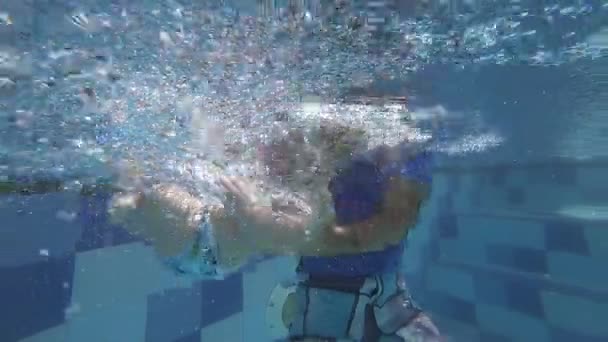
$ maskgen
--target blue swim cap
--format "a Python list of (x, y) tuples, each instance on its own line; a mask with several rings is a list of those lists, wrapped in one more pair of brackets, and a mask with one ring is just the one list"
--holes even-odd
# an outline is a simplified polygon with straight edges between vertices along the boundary
[(383, 198), (387, 185), (387, 180), (391, 177), (398, 175), (406, 179), (428, 184), (432, 181), (431, 171), (432, 167), (432, 152), (423, 151), (401, 163), (397, 162), (391, 163), (383, 169), (378, 168), (374, 162), (366, 159), (354, 159), (345, 167), (338, 169), (336, 174), (329, 183), (329, 190), (332, 194), (334, 202), (334, 208), (338, 224), (350, 224), (371, 218), (380, 210), (383, 204)]
[(338, 224), (350, 224), (368, 219), (380, 210), (382, 203), (385, 183), (381, 171), (371, 162), (358, 160), (352, 162), (347, 168), (339, 169), (336, 174), (329, 183), (329, 191), (333, 194), (334, 208)]

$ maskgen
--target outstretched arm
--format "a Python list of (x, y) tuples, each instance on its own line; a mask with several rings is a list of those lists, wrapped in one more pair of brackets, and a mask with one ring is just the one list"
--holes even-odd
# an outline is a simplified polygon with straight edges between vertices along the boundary
[(278, 211), (267, 205), (261, 205), (255, 200), (255, 187), (241, 178), (223, 178), (222, 183), (235, 198), (235, 206), (246, 221), (245, 227), (240, 230), (250, 237), (247, 241), (256, 241), (258, 251), (274, 254), (289, 254), (319, 256), (332, 256), (344, 254), (352, 254), (383, 249), (388, 245), (399, 243), (416, 222), (420, 204), (428, 195), (429, 187), (395, 177), (390, 179), (385, 192), (382, 210), (367, 220), (347, 225), (338, 225), (333, 210), (333, 202), (329, 193), (319, 192), (313, 200), (312, 211), (294, 214), (287, 211)]
[(220, 207), (210, 207), (175, 184), (158, 186), (145, 195), (137, 194), (117, 194), (112, 203), (111, 210), (113, 220), (122, 224), (132, 232), (150, 240), (161, 255), (170, 256), (181, 253), (192, 244), (204, 212), (209, 213), (220, 252), (220, 263), (232, 266), (241, 264), (252, 257), (263, 255), (298, 255), (331, 256), (379, 250), (402, 239), (417, 217), (418, 205), (425, 195), (416, 185), (398, 180), (389, 186), (385, 196), (385, 204), (382, 211), (368, 220), (347, 226), (337, 225), (333, 212), (333, 205), (329, 194), (321, 195), (314, 199), (313, 208), (307, 212), (299, 212), (283, 208), (279, 210), (258, 200), (256, 186), (244, 179), (226, 177), (221, 180), (228, 193), (229, 200)]

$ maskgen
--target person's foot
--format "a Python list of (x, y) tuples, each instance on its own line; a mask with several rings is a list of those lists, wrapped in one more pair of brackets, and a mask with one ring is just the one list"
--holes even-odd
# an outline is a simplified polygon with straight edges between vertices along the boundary
[(442, 337), (438, 329), (427, 315), (421, 314), (408, 325), (405, 327), (400, 329), (396, 334), (400, 337), (407, 342), (445, 342), (445, 338)]

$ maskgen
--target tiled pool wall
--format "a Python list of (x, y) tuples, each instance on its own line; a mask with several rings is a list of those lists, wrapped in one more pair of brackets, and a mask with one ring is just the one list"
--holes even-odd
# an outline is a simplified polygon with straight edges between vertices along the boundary
[(25, 341), (61, 342), (66, 341), (134, 342), (139, 341), (267, 341), (264, 313), (270, 291), (277, 283), (293, 274), (295, 264), (288, 259), (273, 259), (250, 267), (222, 281), (193, 281), (176, 277), (163, 266), (150, 247), (129, 234), (123, 228), (108, 224), (104, 208), (108, 196), (104, 194), (81, 198), (78, 194), (52, 194), (30, 197), (0, 197), (0, 308), (0, 342)]
[(555, 159), (544, 162), (521, 164), (501, 164), (463, 168), (447, 166), (438, 170), (435, 179), (433, 212), (427, 242), (428, 256), (416, 277), (423, 279), (417, 286), (417, 297), (434, 315), (443, 329), (457, 341), (605, 341), (608, 337), (608, 330), (604, 319), (608, 313), (608, 276), (605, 263), (608, 259), (608, 184), (605, 180), (608, 170), (608, 161), (583, 162)]
[[(604, 318), (608, 313), (608, 274), (604, 263), (608, 258), (608, 233), (605, 194), (608, 184), (603, 179), (608, 170), (608, 163), (572, 163), (554, 160), (547, 163), (440, 168), (436, 173), (432, 200), (425, 209), (425, 217), (414, 233), (405, 260), (416, 297), (431, 313), (444, 331), (456, 341), (604, 341), (608, 336)], [(132, 237), (119, 227), (108, 225), (103, 213), (104, 195), (82, 198), (76, 195), (56, 194), (36, 197), (3, 199), (0, 208), (2, 223), (0, 246), (0, 340), (9, 341), (270, 341), (265, 321), (265, 306), (271, 290), (277, 283), (293, 276), (294, 262), (287, 258), (266, 260), (224, 281), (188, 281), (176, 278), (162, 267), (150, 247)]]

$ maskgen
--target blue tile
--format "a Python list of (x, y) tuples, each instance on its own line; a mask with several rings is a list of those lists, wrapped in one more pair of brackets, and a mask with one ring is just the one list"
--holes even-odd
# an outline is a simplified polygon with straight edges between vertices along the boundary
[(503, 266), (508, 267), (513, 267), (515, 263), (514, 252), (511, 247), (495, 244), (488, 244), (486, 247), (486, 256), (488, 263), (495, 265)]
[(506, 182), (507, 174), (507, 170), (505, 167), (501, 166), (496, 166), (490, 169), (489, 168), (490, 180), (490, 184), (496, 186), (501, 186), (505, 184)]
[(71, 293), (74, 269), (74, 255), (63, 258), (54, 258), (34, 264), (12, 268), (4, 268), (0, 269), (0, 322), (0, 341), (7, 342), (16, 341), (39, 332), (64, 323), (64, 311), (71, 299)]
[(546, 183), (547, 181), (547, 175), (548, 171), (546, 167), (531, 167), (526, 170), (527, 180), (528, 182), (538, 184)]
[(438, 200), (438, 204), (439, 212), (450, 212), (454, 209), (453, 202), (453, 196), (449, 193), (446, 194), (441, 196)]
[(547, 223), (545, 227), (546, 248), (551, 251), (555, 251), (566, 252), (586, 256), (590, 254), (588, 245), (585, 236), (583, 224), (574, 221), (560, 220), (555, 220)]
[(485, 274), (477, 274), (474, 278), (474, 287), (476, 300), (487, 304), (499, 306), (507, 306), (508, 300), (504, 280), (495, 278)]
[(198, 330), (188, 335), (173, 340), (173, 342), (201, 342), (201, 334), (200, 330)]
[(472, 188), (472, 189), (469, 194), (470, 198), (470, 202), (473, 207), (481, 206), (482, 202), (482, 187), (476, 184)]
[(541, 296), (541, 289), (523, 281), (518, 281), (516, 282), (506, 282), (505, 287), (508, 303), (508, 307), (514, 311), (515, 311), (539, 318), (544, 318), (544, 308)]
[(544, 274), (548, 272), (547, 256), (545, 251), (536, 249), (521, 247), (512, 247), (513, 251), (514, 259), (514, 268), (527, 272), (540, 274)]
[(424, 250), (425, 254), (423, 255), (428, 255), (429, 258), (428, 262), (437, 262), (440, 258), (441, 252), (439, 242), (437, 239), (431, 239), (431, 240), (426, 247), (425, 245)]
[(489, 263), (501, 266), (515, 269), (527, 272), (543, 274), (546, 273), (548, 268), (545, 251), (538, 250), (524, 247), (517, 247), (498, 244), (488, 244), (486, 247), (486, 255)]
[(604, 342), (608, 341), (608, 336), (593, 336), (586, 334), (578, 332), (574, 332), (566, 330), (562, 328), (556, 327), (550, 328), (551, 340), (553, 342)]
[(459, 191), (461, 187), (461, 179), (460, 175), (456, 173), (457, 174), (452, 174), (448, 175), (448, 187), (447, 191), (450, 195)]
[(512, 338), (494, 333), (490, 332), (482, 331), (480, 333), (480, 339), (478, 339), (482, 342), (512, 342), (513, 340)]
[(216, 322), (220, 321), (236, 313), (243, 311), (243, 280), (242, 273), (236, 273), (221, 281), (201, 281), (201, 288), (202, 301), (201, 306), (201, 329)]
[(550, 176), (553, 181), (561, 185), (568, 186), (576, 185), (577, 179), (577, 168), (566, 161), (562, 161), (556, 160), (557, 162), (551, 167)]
[(523, 189), (519, 187), (510, 187), (507, 192), (507, 200), (509, 204), (514, 205), (521, 205), (525, 203), (525, 193)]
[(440, 238), (449, 239), (453, 239), (459, 237), (459, 232), (457, 218), (455, 215), (447, 214), (440, 214), (437, 220), (439, 235)]
[(139, 239), (120, 226), (114, 225), (110, 223), (107, 211), (107, 207), (111, 194), (102, 192), (98, 192), (82, 197), (79, 215), (80, 221), (83, 227), (81, 239), (76, 243), (76, 250), (80, 252), (96, 249), (139, 241)]
[(190, 335), (200, 330), (200, 323), (201, 319), (200, 312), (201, 294), (199, 289), (185, 288), (175, 288), (177, 289), (166, 290), (161, 293), (148, 295), (145, 342), (163, 342), (170, 341)]
[(531, 167), (528, 171), (528, 181), (539, 184), (556, 184), (568, 186), (576, 185), (577, 179), (577, 170), (575, 166), (569, 165), (568, 161), (561, 160), (560, 158), (554, 158), (553, 162), (549, 165), (540, 165)]
[[(59, 258), (74, 254), (76, 242), (80, 237), (82, 230), (78, 221), (69, 218), (75, 208), (73, 202), (78, 194), (62, 193), (51, 193), (42, 195), (6, 197), (6, 201), (0, 205), (0, 217), (3, 221), (0, 225), (0, 267), (14, 267), (20, 265), (34, 264), (49, 259), (40, 252), (47, 251), (50, 256)], [(59, 217), (60, 210), (67, 214), (63, 219)]]
[(474, 303), (446, 294), (434, 291), (427, 291), (424, 296), (425, 300), (423, 307), (431, 312), (436, 313), (442, 316), (468, 324), (476, 325), (477, 321), (476, 312)]

